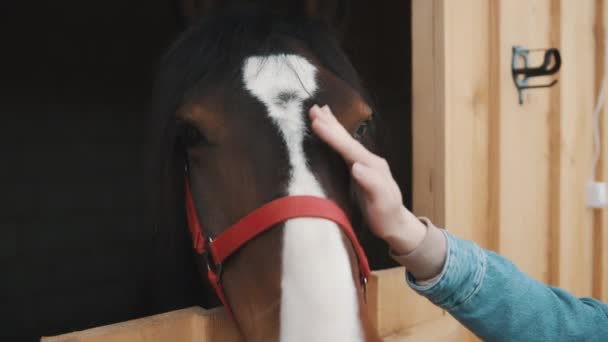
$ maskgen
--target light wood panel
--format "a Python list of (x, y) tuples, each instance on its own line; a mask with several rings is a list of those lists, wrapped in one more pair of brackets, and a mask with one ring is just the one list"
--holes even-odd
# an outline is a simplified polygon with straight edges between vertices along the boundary
[[(592, 111), (602, 72), (603, 51), (597, 47), (602, 44), (606, 18), (605, 0), (570, 1), (566, 0), (452, 1), (413, 1), (414, 31), (419, 33), (413, 38), (414, 206), (417, 214), (427, 215), (460, 237), (471, 239), (483, 246), (495, 250), (515, 262), (521, 270), (538, 280), (560, 286), (579, 296), (608, 297), (608, 224), (605, 209), (593, 211), (585, 206), (585, 187), (591, 176), (592, 154)], [(555, 47), (560, 49), (564, 60), (557, 87), (525, 91), (525, 105), (520, 105), (511, 74), (512, 47), (516, 44), (532, 49)], [(604, 138), (602, 162), (598, 169), (604, 180), (608, 179), (608, 163), (604, 162), (608, 148), (608, 142)], [(543, 53), (532, 53), (531, 64), (541, 64)], [(602, 129), (608, 135), (606, 113), (604, 109)], [(433, 165), (436, 156), (444, 157)], [(542, 84), (549, 79), (535, 79)], [(429, 185), (444, 185), (443, 189)]]
[[(608, 212), (605, 210), (596, 210), (594, 213), (594, 245), (593, 249), (594, 261), (593, 292), (593, 296), (600, 299), (604, 302), (608, 302)], [(595, 63), (596, 69), (595, 94), (599, 93), (602, 76), (606, 73), (604, 62), (605, 45), (608, 38), (608, 4), (603, 0), (596, 0), (595, 19), (596, 52)], [(608, 110), (606, 105), (600, 115), (601, 139), (602, 152), (604, 150), (604, 158), (600, 158), (599, 164), (597, 167), (597, 171), (603, 181), (608, 181), (608, 163), (605, 158), (608, 148)]]
[[(204, 310), (199, 306), (148, 317), (57, 336), (42, 338), (42, 342), (101, 342), (105, 341), (120, 342), (150, 342), (173, 341), (178, 342), (201, 341), (216, 341), (235, 342), (240, 341), (240, 337), (231, 319), (223, 309)], [(377, 328), (380, 336), (393, 339), (399, 336), (407, 336), (411, 339), (417, 336), (425, 337), (424, 341), (447, 341), (443, 338), (451, 331), (460, 329), (453, 319), (446, 319), (446, 314), (440, 309), (434, 306), (424, 298), (415, 294), (405, 283), (405, 271), (403, 267), (373, 272), (368, 285), (368, 308), (372, 322)], [(439, 334), (435, 333), (436, 339), (429, 339), (432, 335), (431, 322), (439, 324), (448, 323), (453, 327)]]
[(559, 21), (561, 25), (560, 45), (564, 62), (560, 74), (560, 143), (559, 147), (560, 155), (559, 211), (554, 214), (559, 214), (559, 243), (557, 253), (558, 274), (556, 278), (558, 286), (566, 288), (574, 294), (580, 296), (591, 296), (591, 289), (593, 258), (592, 211), (586, 207), (586, 186), (592, 174), (592, 116), (595, 93), (595, 42), (593, 33), (595, 2), (590, 0), (572, 2), (574, 1), (562, 0)]
[[(488, 164), (483, 162), (487, 157), (488, 136), (486, 128), (489, 120), (489, 72), (488, 45), (487, 14), (489, 9), (487, 1), (469, 1), (459, 2), (414, 0), (412, 4), (413, 22), (413, 140), (414, 210), (416, 214), (430, 217), (436, 224), (445, 225), (461, 236), (471, 239), (480, 236), (487, 225), (488, 182), (487, 171), (474, 172), (476, 167), (488, 168)], [(463, 329), (459, 328), (444, 334), (437, 334), (437, 329), (428, 330), (423, 327), (443, 328), (445, 317), (425, 320), (412, 328), (407, 335), (407, 340), (429, 341), (434, 340), (441, 341), (450, 336), (463, 341)]]
[(369, 311), (373, 324), (378, 330), (380, 336), (386, 336), (393, 335), (408, 328), (416, 325), (420, 323), (442, 318), (444, 315), (443, 311), (433, 305), (426, 299), (418, 295), (405, 284), (405, 271), (403, 267), (389, 269), (378, 271), (374, 271), (368, 285), (368, 292), (367, 296), (369, 305)]
[[(455, 1), (413, 1), (414, 19), (419, 15), (420, 22), (414, 21), (414, 87), (414, 211), (429, 216), (460, 236), (496, 250), (512, 260), (525, 272), (538, 280), (562, 286), (580, 296), (592, 294), (592, 278), (604, 279), (601, 264), (594, 259), (604, 260), (600, 241), (604, 241), (603, 229), (593, 228), (593, 212), (585, 206), (585, 187), (591, 174), (592, 133), (591, 116), (595, 96), (597, 51), (593, 30), (599, 17), (595, 15), (598, 0), (575, 1), (559, 0)], [(525, 91), (525, 104), (520, 105), (511, 75), (512, 48), (515, 44), (532, 49), (559, 47), (564, 60), (557, 87)], [(532, 52), (532, 65), (542, 63), (543, 54)], [(443, 156), (443, 160), (432, 164), (436, 156)], [(428, 184), (444, 184), (444, 190)], [(542, 84), (548, 79), (535, 79)]]
[(445, 121), (445, 76), (444, 19), (443, 1), (429, 0), (412, 0), (412, 103), (413, 113), (412, 118), (413, 168), (412, 173), (413, 177), (412, 188), (414, 198), (413, 205), (414, 212), (421, 216), (431, 217), (437, 225), (445, 224)]
[[(525, 272), (541, 281), (548, 281), (549, 211), (549, 118), (551, 114), (550, 90), (540, 89), (525, 92), (525, 105), (518, 104), (518, 95), (511, 76), (512, 47), (518, 45), (530, 48), (545, 48), (550, 46), (551, 25), (550, 18), (551, 0), (515, 0), (513, 1), (499, 1), (497, 15), (499, 15), (497, 36), (492, 38), (499, 41), (497, 58), (498, 74), (497, 81), (501, 90), (497, 99), (498, 103), (495, 114), (498, 122), (499, 139), (495, 150), (490, 152), (498, 157), (498, 174), (494, 178), (498, 183), (499, 191), (494, 198), (498, 203), (498, 215), (497, 226), (485, 229), (497, 229), (495, 247), (501, 253), (511, 259)], [(531, 54), (532, 64), (542, 63), (543, 53)]]
[(181, 342), (198, 341), (202, 342), (211, 341), (234, 342), (241, 341), (239, 334), (230, 318), (223, 309), (205, 310), (199, 307), (194, 307), (180, 310), (125, 322), (52, 337), (42, 337), (42, 342), (160, 342), (170, 341)]
[(395, 334), (387, 336), (382, 339), (386, 342), (420, 342), (424, 341), (459, 342), (466, 341), (469, 337), (456, 320), (447, 314), (444, 314), (441, 318), (432, 321), (428, 321), (411, 327)]
[[(453, 232), (461, 237), (478, 241), (481, 245), (487, 245), (489, 201), (489, 165), (488, 161), (490, 141), (488, 131), (492, 95), (490, 61), (489, 19), (490, 3), (484, 0), (450, 1), (413, 0), (413, 23), (413, 119), (414, 211), (417, 215), (428, 216), (438, 225), (445, 225)], [(434, 326), (441, 330), (446, 318), (445, 313), (443, 317), (423, 320), (412, 326), (407, 335), (407, 341), (444, 341), (447, 335), (458, 341), (469, 339), (470, 335), (462, 327), (453, 331), (447, 330), (446, 334), (424, 328)]]
[(445, 114), (445, 172), (446, 186), (445, 197), (446, 219), (450, 229), (464, 239), (476, 239), (481, 245), (486, 245), (485, 234), (487, 225), (488, 201), (488, 129), (490, 92), (489, 81), (489, 35), (488, 24), (489, 2), (485, 0), (467, 0), (465, 1), (445, 1), (445, 30), (445, 63), (446, 67), (445, 84), (446, 99)]

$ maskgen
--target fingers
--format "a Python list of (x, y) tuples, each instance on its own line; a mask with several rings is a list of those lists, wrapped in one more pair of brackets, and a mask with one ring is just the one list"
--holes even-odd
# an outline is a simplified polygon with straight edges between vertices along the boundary
[(361, 206), (372, 231), (377, 235), (384, 238), (389, 238), (402, 235), (406, 220), (409, 216), (407, 211), (403, 205), (401, 191), (392, 176), (387, 162), (382, 158), (370, 152), (354, 138), (350, 134), (338, 121), (327, 106), (320, 108), (315, 105), (310, 110), (310, 117), (312, 121), (312, 129), (319, 137), (342, 156), (351, 167), (351, 174), (356, 184), (355, 188)]
[(346, 161), (350, 165), (355, 162), (359, 162), (371, 166), (380, 166), (382, 159), (369, 151), (348, 133), (331, 112), (327, 105), (321, 108), (316, 105), (310, 109), (310, 117), (312, 121), (312, 129), (320, 138), (340, 154)]

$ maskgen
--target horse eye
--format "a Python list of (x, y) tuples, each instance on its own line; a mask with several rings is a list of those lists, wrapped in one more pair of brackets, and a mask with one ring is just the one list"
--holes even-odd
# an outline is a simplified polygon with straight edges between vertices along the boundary
[(360, 124), (354, 134), (354, 138), (357, 139), (361, 139), (365, 134), (367, 132), (368, 124), (369, 123), (365, 122), (361, 124)]
[(180, 122), (178, 125), (178, 135), (177, 133), (178, 138), (184, 146), (189, 147), (197, 146), (207, 144), (208, 142), (205, 136), (195, 127), (189, 124)]
[(372, 118), (369, 118), (361, 123), (357, 128), (354, 134), (353, 135), (354, 138), (358, 140), (362, 139), (368, 131), (370, 126), (372, 123)]

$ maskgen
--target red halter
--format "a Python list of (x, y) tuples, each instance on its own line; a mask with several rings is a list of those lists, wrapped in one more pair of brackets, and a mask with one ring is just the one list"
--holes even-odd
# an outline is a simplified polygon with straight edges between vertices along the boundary
[(214, 239), (209, 237), (205, 239), (195, 208), (190, 187), (189, 176), (185, 177), (185, 196), (188, 225), (192, 238), (194, 248), (198, 254), (202, 255), (208, 252), (207, 263), (207, 276), (217, 295), (233, 318), (234, 316), (221, 285), (222, 263), (241, 247), (254, 238), (277, 224), (293, 218), (304, 217), (310, 217), (327, 219), (336, 223), (351, 242), (358, 259), (360, 278), (365, 290), (366, 284), (370, 274), (370, 268), (365, 254), (357, 239), (352, 227), (344, 212), (332, 201), (318, 197), (308, 196), (286, 196), (270, 202), (255, 210), (227, 229)]

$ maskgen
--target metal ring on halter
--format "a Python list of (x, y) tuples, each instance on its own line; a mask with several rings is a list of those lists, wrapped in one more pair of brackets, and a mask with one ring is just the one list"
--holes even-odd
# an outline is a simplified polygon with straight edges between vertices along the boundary
[(368, 278), (364, 276), (362, 276), (361, 281), (363, 289), (364, 301), (367, 302), (367, 290)]
[(213, 255), (210, 247), (213, 241), (213, 237), (209, 237), (208, 236), (207, 241), (206, 262), (208, 271), (211, 271), (216, 274), (217, 278), (217, 282), (219, 283), (221, 282), (221, 278), (223, 271), (223, 264), (222, 262), (218, 263), (216, 263), (213, 257)]

